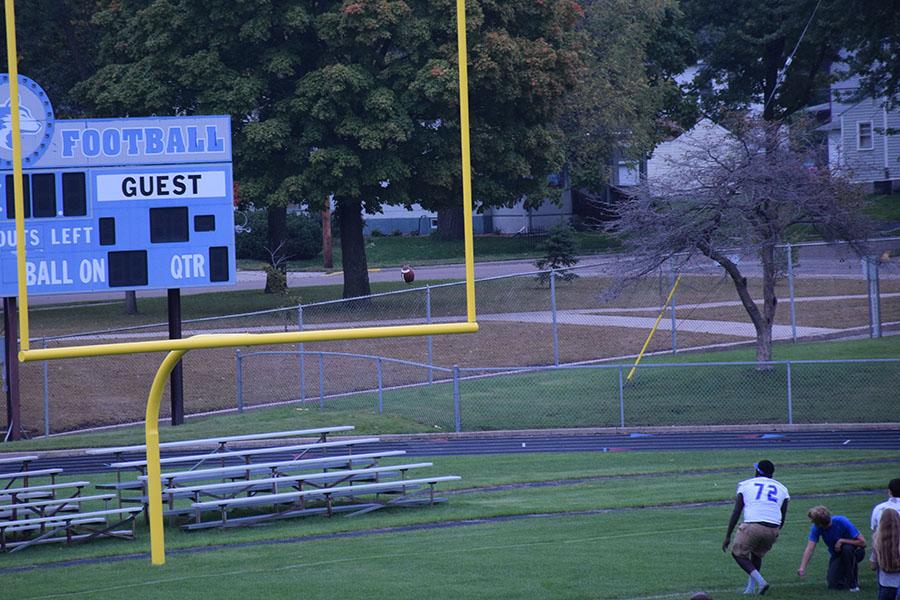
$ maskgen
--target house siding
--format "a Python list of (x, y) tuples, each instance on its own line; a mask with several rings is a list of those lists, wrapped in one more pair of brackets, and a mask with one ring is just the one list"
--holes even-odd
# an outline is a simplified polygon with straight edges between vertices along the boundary
[[(842, 128), (841, 149), (844, 165), (848, 170), (852, 180), (859, 182), (870, 182), (881, 181), (892, 178), (891, 166), (895, 165), (900, 154), (900, 140), (895, 136), (885, 136), (891, 120), (880, 103), (873, 100), (865, 100), (847, 109), (841, 116)], [(862, 150), (858, 149), (858, 128), (860, 122), (872, 122), (872, 150)], [(899, 177), (898, 173), (894, 172), (892, 177)]]
[(900, 180), (900, 110), (895, 109), (891, 111), (885, 111), (889, 130), (893, 130), (895, 134), (886, 136), (886, 167), (890, 179)]

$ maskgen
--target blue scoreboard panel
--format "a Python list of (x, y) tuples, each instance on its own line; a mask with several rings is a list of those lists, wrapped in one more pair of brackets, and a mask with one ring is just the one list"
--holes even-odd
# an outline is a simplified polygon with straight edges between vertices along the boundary
[[(228, 117), (131, 118), (107, 120), (54, 120), (45, 93), (29, 79), (20, 76), (20, 91), (24, 173), (23, 178), (27, 285), (30, 295), (118, 290), (138, 290), (227, 285), (236, 282), (234, 240), (230, 121)], [(0, 296), (16, 296), (17, 278), (15, 215), (9, 124), (9, 82), (0, 75), (0, 103), (5, 102), (6, 113), (0, 104), (0, 231)]]

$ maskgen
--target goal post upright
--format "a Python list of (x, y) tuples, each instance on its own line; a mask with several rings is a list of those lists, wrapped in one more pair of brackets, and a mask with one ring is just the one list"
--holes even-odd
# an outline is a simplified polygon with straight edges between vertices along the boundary
[(24, 223), (24, 199), (21, 132), (19, 100), (18, 61), (16, 43), (14, 0), (5, 0), (6, 36), (9, 78), (12, 155), (15, 216), (15, 228), (17, 255), (17, 284), (20, 348), (26, 351), (30, 348), (30, 338), (28, 316), (28, 299), (26, 273), (26, 247)]

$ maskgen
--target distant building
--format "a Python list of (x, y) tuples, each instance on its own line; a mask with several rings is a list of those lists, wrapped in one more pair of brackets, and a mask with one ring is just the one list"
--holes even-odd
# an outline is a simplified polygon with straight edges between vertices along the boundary
[[(874, 192), (889, 193), (900, 190), (900, 108), (888, 109), (882, 98), (853, 98), (859, 84), (859, 77), (852, 76), (831, 84), (828, 102), (813, 106), (806, 109), (825, 122), (818, 130), (826, 134), (829, 167), (834, 171), (844, 173), (854, 182), (871, 184)], [(832, 69), (832, 73), (837, 73), (844, 66), (838, 62)]]
[(654, 184), (678, 179), (679, 170), (683, 168), (690, 155), (706, 148), (713, 148), (734, 143), (733, 139), (728, 130), (707, 118), (703, 118), (692, 128), (673, 139), (659, 144), (655, 147), (646, 163), (646, 178), (652, 190)]
[[(532, 233), (545, 231), (563, 222), (569, 222), (572, 217), (572, 198), (570, 192), (565, 186), (562, 190), (559, 204), (546, 200), (534, 208), (526, 208), (523, 200), (508, 208), (488, 208), (473, 215), (473, 230), (476, 235), (491, 233), (503, 234)], [(364, 235), (370, 235), (375, 231), (384, 235), (428, 235), (437, 229), (437, 213), (425, 209), (415, 203), (410, 209), (400, 206), (383, 205), (381, 213), (371, 214), (364, 214)], [(554, 175), (550, 177), (552, 184), (562, 186), (561, 176)]]

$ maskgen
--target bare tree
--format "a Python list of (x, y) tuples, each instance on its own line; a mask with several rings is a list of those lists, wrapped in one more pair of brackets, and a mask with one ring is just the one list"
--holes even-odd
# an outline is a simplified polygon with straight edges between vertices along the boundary
[[(617, 218), (610, 227), (622, 239), (633, 261), (628, 277), (642, 276), (669, 262), (676, 270), (701, 254), (724, 268), (756, 330), (756, 361), (767, 361), (772, 359), (772, 329), (777, 307), (776, 284), (784, 272), (775, 249), (799, 232), (814, 232), (826, 240), (847, 240), (859, 254), (871, 227), (863, 212), (864, 192), (841, 175), (820, 166), (816, 159), (821, 150), (807, 127), (767, 122), (742, 116), (728, 123), (728, 134), (691, 144), (687, 152), (669, 165), (670, 169), (663, 180), (645, 182), (639, 192), (614, 208)], [(754, 300), (737, 254), (757, 256), (762, 275), (762, 300)]]

